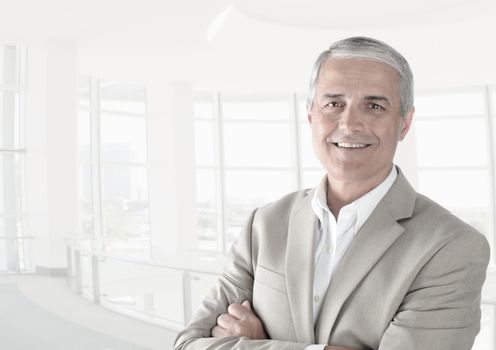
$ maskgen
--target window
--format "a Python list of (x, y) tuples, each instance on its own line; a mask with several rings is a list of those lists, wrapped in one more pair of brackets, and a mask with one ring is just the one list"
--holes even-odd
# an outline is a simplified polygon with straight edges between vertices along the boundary
[(148, 184), (147, 129), (146, 106), (146, 91), (144, 87), (116, 81), (107, 81), (83, 77), (80, 79), (79, 100), (79, 160), (80, 236), (83, 242), (94, 244), (91, 248), (143, 257), (150, 257), (150, 218)]
[(442, 205), (486, 235), (494, 248), (494, 178), (494, 145), (495, 129), (490, 130), (494, 122), (490, 117), (489, 102), (489, 90), (485, 88), (468, 89), (419, 94), (416, 98), (415, 130), (416, 136), (418, 172), (418, 191), (428, 196)]
[[(251, 209), (269, 202), (290, 191), (315, 186), (324, 174), (320, 164), (315, 158), (311, 145), (311, 135), (307, 121), (305, 100), (299, 96), (231, 96), (216, 94), (212, 96), (198, 96), (195, 105), (195, 115), (199, 249), (226, 251), (243, 225)], [(495, 244), (496, 182), (496, 87), (421, 93), (416, 96), (416, 110), (412, 136), (416, 139), (417, 171), (417, 190), (438, 202), (486, 235), (494, 251)], [(484, 291), (485, 298), (482, 307), (481, 331), (473, 349), (494, 349), (494, 322), (496, 314), (493, 298), (495, 262), (494, 253)]]
[[(269, 202), (281, 195), (291, 191), (315, 186), (323, 175), (323, 171), (312, 150), (309, 126), (307, 121), (306, 102), (302, 96), (258, 95), (237, 96), (233, 95), (217, 94), (198, 96), (195, 105), (195, 116), (199, 249), (225, 251), (233, 241), (252, 209)], [(414, 125), (416, 141), (418, 191), (434, 199), (486, 235), (494, 248), (494, 229), (496, 177), (494, 167), (496, 155), (494, 138), (496, 134), (496, 88), (474, 88), (417, 94)]]
[(24, 75), (25, 50), (17, 46), (9, 45), (0, 46), (0, 272), (23, 272), (31, 270), (30, 259), (30, 238), (27, 234), (25, 226), (24, 184), (25, 172), (25, 149), (22, 120), (23, 121)]
[(197, 192), (199, 239), (199, 249), (225, 251), (232, 244), (252, 209), (270, 202), (287, 193), (305, 187), (313, 187), (323, 175), (320, 164), (316, 161), (311, 150), (306, 146), (300, 147), (302, 138), (306, 141), (310, 138), (306, 117), (306, 106), (303, 98), (295, 95), (284, 96), (279, 95), (265, 96), (255, 95), (243, 96), (214, 94), (216, 95), (198, 97), (195, 104), (195, 128), (197, 175)]

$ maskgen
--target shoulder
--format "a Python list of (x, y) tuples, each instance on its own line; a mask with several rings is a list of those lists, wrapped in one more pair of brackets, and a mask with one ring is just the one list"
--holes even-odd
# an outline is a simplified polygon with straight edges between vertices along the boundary
[(410, 220), (405, 221), (404, 225), (411, 231), (429, 241), (435, 241), (439, 244), (439, 248), (446, 249), (459, 256), (476, 255), (489, 256), (489, 245), (484, 235), (467, 222), (461, 219), (439, 204), (424, 195), (416, 193), (417, 195), (414, 212)]
[(289, 217), (294, 209), (301, 205), (302, 201), (308, 201), (308, 205), (310, 202), (312, 197), (313, 189), (302, 189), (304, 190), (295, 191), (287, 194), (279, 198), (274, 201), (260, 207), (256, 211), (255, 220), (260, 219), (265, 219), (276, 218), (278, 219), (289, 218)]

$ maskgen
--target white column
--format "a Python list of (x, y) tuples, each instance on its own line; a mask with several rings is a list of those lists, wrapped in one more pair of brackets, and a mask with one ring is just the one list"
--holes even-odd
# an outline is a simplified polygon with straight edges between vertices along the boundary
[(50, 273), (61, 273), (66, 266), (66, 254), (65, 245), (68, 239), (74, 235), (77, 227), (77, 165), (76, 104), (77, 59), (73, 47), (62, 43), (49, 43), (29, 46), (28, 56), (28, 76), (26, 102), (26, 136), (27, 174), (26, 187), (27, 225), (28, 233), (35, 236), (33, 248), (33, 262), (38, 270)]
[(194, 143), (193, 100), (192, 88), (189, 83), (174, 83), (152, 82), (147, 84), (148, 115), (150, 174), (151, 228), (153, 251), (153, 257), (160, 259), (181, 249), (195, 248), (197, 239), (196, 228), (196, 205)]

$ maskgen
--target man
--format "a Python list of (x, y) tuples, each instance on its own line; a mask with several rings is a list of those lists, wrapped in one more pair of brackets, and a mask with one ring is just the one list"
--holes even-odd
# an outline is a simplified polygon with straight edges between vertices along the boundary
[(308, 120), (311, 125), (314, 151), (328, 173), (315, 190), (292, 193), (253, 212), (231, 251), (223, 276), (204, 301), (186, 329), (177, 336), (175, 349), (325, 349), (329, 350), (348, 349), (432, 349), (439, 350), (470, 349), (480, 326), (480, 295), (489, 258), (489, 247), (484, 237), (434, 202), (414, 191), (400, 170), (392, 164), (397, 144), (408, 133), (414, 112), (412, 73), (406, 60), (389, 45), (373, 39), (357, 37), (336, 42), (317, 59), (311, 79), (308, 104)]

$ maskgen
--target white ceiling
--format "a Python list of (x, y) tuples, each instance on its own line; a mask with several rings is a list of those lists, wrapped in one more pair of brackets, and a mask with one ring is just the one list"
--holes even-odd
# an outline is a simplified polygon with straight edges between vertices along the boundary
[(78, 43), (94, 40), (104, 37), (139, 39), (148, 44), (157, 46), (171, 44), (175, 46), (180, 46), (181, 41), (204, 40), (204, 33), (210, 22), (219, 12), (229, 4), (229, 0), (210, 0), (206, 1), (184, 0), (177, 1), (141, 0), (0, 0), (0, 35), (5, 36), (9, 35), (22, 39), (52, 39), (63, 40)]
[(399, 28), (413, 25), (418, 26), (435, 24), (439, 22), (450, 23), (463, 19), (474, 17), (490, 9), (494, 10), (495, 6), (494, 1), (490, 0), (412, 0), (408, 1), (400, 0), (375, 0), (371, 1), (359, 0), (334, 1), (330, 0), (238, 0), (234, 3), (244, 13), (258, 19), (291, 26), (337, 30), (348, 29), (346, 30), (389, 28)]
[[(276, 81), (283, 85), (288, 81), (299, 86), (305, 84), (313, 59), (334, 40), (353, 35), (365, 35), (379, 38), (393, 45), (409, 59), (421, 85), (456, 84), (461, 79), (472, 78), (471, 83), (493, 79), (496, 83), (496, 49), (493, 36), (496, 31), (496, 0), (373, 0), (349, 0), (345, 1), (327, 0), (54, 0), (0, 0), (0, 42), (57, 40), (77, 47), (82, 71), (102, 75), (150, 77), (180, 80), (191, 80), (204, 83), (224, 81), (253, 86), (262, 79)], [(216, 22), (221, 24), (211, 39), (207, 41), (207, 30)], [(218, 17), (229, 8), (224, 19)]]
[[(60, 39), (79, 42), (95, 39), (101, 36), (125, 36), (144, 39), (149, 45), (152, 39), (162, 39), (172, 43), (176, 46), (183, 41), (204, 41), (207, 27), (217, 15), (232, 4), (237, 10), (245, 15), (258, 20), (286, 26), (339, 30), (360, 30), (394, 28), (409, 26), (421, 26), (439, 23), (449, 23), (472, 18), (496, 9), (496, 3), (492, 0), (376, 0), (372, 1), (360, 0), (334, 1), (328, 0), (165, 0), (0, 0), (0, 35), (21, 38), (43, 38)], [(160, 40), (153, 43), (161, 45)]]

